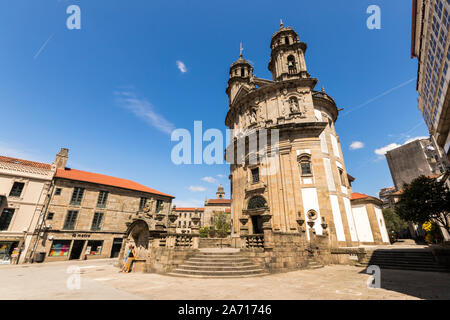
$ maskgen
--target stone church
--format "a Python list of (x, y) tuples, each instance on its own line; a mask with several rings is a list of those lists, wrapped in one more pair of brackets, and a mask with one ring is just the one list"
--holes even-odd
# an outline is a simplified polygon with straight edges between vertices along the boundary
[[(253, 153), (246, 147), (243, 161), (232, 158), (230, 162), (230, 173), (232, 199), (233, 231), (235, 246), (240, 248), (243, 235), (263, 234), (264, 224), (274, 232), (289, 233), (298, 233), (301, 228), (306, 228), (306, 237), (310, 241), (310, 234), (321, 235), (328, 234), (332, 247), (345, 247), (388, 242), (387, 234), (380, 208), (376, 210), (352, 210), (352, 178), (347, 173), (339, 138), (334, 127), (338, 118), (339, 110), (334, 99), (323, 90), (315, 91), (317, 79), (310, 76), (306, 64), (305, 56), (307, 45), (299, 40), (298, 34), (291, 27), (286, 27), (281, 23), (279, 30), (273, 34), (270, 44), (271, 52), (268, 68), (272, 75), (272, 80), (262, 79), (254, 75), (252, 65), (242, 56), (231, 65), (226, 92), (229, 98), (229, 109), (225, 122), (235, 136), (227, 150), (237, 150), (238, 141), (262, 130), (277, 131), (279, 139), (275, 146), (259, 141), (257, 151)], [(269, 172), (265, 159), (270, 156), (277, 148), (276, 170)], [(257, 162), (248, 161), (253, 157)]]

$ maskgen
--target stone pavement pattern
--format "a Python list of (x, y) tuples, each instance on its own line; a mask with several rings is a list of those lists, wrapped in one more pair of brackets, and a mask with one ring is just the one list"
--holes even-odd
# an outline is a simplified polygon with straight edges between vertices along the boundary
[[(366, 283), (370, 276), (364, 273), (363, 268), (339, 265), (329, 266), (319, 269), (298, 271), (253, 278), (221, 279), (197, 279), (173, 277), (158, 274), (120, 273), (118, 268), (114, 266), (115, 260), (77, 261), (48, 263), (32, 265), (0, 266), (0, 299), (168, 299), (172, 300), (185, 299), (203, 300), (216, 299), (247, 299), (251, 300), (274, 299), (420, 299), (450, 299), (450, 274), (444, 273), (391, 270), (382, 270), (381, 289), (368, 289)], [(70, 266), (79, 266), (81, 273), (81, 288), (77, 290), (67, 290), (66, 282), (69, 276), (66, 269)]]

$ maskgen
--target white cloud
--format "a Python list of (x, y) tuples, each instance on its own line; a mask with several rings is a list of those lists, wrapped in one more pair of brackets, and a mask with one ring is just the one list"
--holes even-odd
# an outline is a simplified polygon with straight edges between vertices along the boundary
[(187, 68), (185, 64), (182, 61), (178, 60), (177, 59), (176, 64), (178, 68), (182, 73), (186, 73), (187, 72)]
[(209, 183), (216, 184), (218, 182), (215, 178), (208, 176), (201, 178), (202, 181), (205, 181)]
[(204, 205), (204, 200), (194, 199), (190, 199), (186, 200), (174, 200), (173, 204), (177, 206), (177, 207), (194, 208), (203, 207)]
[(153, 127), (164, 133), (171, 134), (174, 129), (175, 129), (175, 125), (164, 118), (164, 116), (157, 113), (154, 107), (150, 102), (143, 98), (138, 98), (135, 93), (128, 91), (119, 91), (115, 93), (118, 101), (121, 107), (125, 108), (134, 113), (138, 117), (145, 121)]
[(359, 141), (355, 141), (353, 142), (352, 142), (349, 148), (351, 149), (349, 150), (355, 150), (364, 148), (364, 143)]
[(206, 191), (206, 188), (205, 188), (201, 186), (189, 186), (188, 189), (192, 192), (202, 192)]
[(430, 137), (424, 136), (416, 136), (418, 137), (411, 138), (407, 140), (402, 144), (392, 143), (388, 145), (381, 148), (377, 149), (374, 151), (377, 155), (382, 156), (386, 154), (387, 152), (416, 140), (424, 139), (428, 139)]
[(217, 174), (217, 177), (221, 178), (225, 178), (226, 176), (222, 174)]

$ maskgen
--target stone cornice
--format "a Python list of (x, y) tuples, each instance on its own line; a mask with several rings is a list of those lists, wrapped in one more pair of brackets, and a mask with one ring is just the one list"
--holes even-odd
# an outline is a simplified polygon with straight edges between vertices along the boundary
[(232, 116), (241, 109), (241, 107), (247, 104), (253, 100), (258, 97), (262, 97), (268, 95), (276, 96), (277, 92), (279, 92), (285, 89), (295, 88), (302, 87), (307, 87), (311, 90), (313, 90), (318, 81), (316, 78), (303, 78), (299, 79), (294, 79), (282, 81), (275, 81), (270, 84), (261, 87), (253, 90), (246, 95), (236, 100), (230, 105), (230, 109), (227, 114), (225, 122), (226, 126), (230, 126)]

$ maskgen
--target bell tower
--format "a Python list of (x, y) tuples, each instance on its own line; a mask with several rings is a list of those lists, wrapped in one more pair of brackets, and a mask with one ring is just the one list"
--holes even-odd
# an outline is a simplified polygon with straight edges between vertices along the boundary
[(272, 77), (274, 81), (280, 81), (303, 78), (309, 78), (310, 76), (307, 70), (305, 60), (305, 54), (307, 47), (306, 43), (300, 41), (296, 32), (289, 27), (285, 27), (281, 20), (279, 30), (273, 34), (270, 46), (271, 46), (271, 57), (269, 63), (268, 68), (272, 73)]
[(242, 44), (241, 46), (240, 55), (239, 59), (232, 64), (230, 68), (228, 84), (226, 91), (229, 98), (230, 105), (233, 103), (238, 95), (243, 95), (249, 93), (252, 88), (251, 82), (253, 77), (253, 68), (251, 64), (247, 60), (243, 59), (242, 50)]

